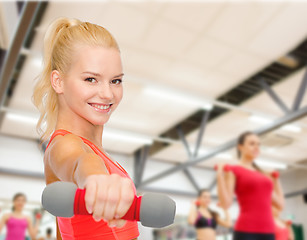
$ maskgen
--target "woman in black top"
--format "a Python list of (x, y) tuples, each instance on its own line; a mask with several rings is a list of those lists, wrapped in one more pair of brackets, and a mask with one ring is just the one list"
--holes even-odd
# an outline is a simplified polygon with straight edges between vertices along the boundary
[(217, 224), (228, 228), (232, 226), (231, 220), (228, 212), (224, 209), (226, 219), (221, 219), (217, 213), (209, 209), (209, 205), (211, 202), (211, 195), (209, 191), (205, 189), (200, 190), (200, 191), (196, 202), (193, 202), (188, 218), (189, 224), (194, 225), (196, 229), (197, 235), (198, 240), (216, 240), (216, 228)]

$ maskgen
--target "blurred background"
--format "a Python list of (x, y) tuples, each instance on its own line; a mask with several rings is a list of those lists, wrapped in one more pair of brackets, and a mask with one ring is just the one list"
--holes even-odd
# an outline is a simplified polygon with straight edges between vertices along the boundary
[[(123, 101), (106, 126), (103, 139), (104, 149), (126, 169), (135, 182), (139, 195), (148, 192), (160, 192), (170, 195), (177, 203), (176, 223), (169, 228), (156, 230), (140, 226), (140, 239), (195, 239), (194, 228), (187, 225), (187, 217), (191, 203), (196, 197), (199, 189), (208, 188), (212, 195), (212, 208), (222, 213), (216, 206), (217, 197), (214, 165), (219, 162), (233, 163), (237, 161), (235, 143), (237, 136), (245, 130), (257, 131), (261, 136), (262, 144), (261, 155), (257, 162), (263, 169), (279, 169), (286, 198), (286, 208), (282, 214), (284, 219), (290, 219), (307, 234), (307, 150), (307, 96), (305, 92), (307, 84), (306, 70), (307, 58), (307, 2), (301, 1), (108, 1), (95, 2), (70, 2), (60, 1), (42, 2), (0, 1), (0, 191), (0, 216), (11, 209), (13, 195), (18, 191), (27, 195), (26, 213), (34, 218), (34, 214), (41, 209), (40, 200), (45, 184), (44, 178), (43, 157), (46, 144), (40, 145), (35, 126), (38, 119), (38, 113), (31, 100), (34, 83), (42, 68), (43, 36), (48, 25), (57, 17), (77, 18), (104, 26), (114, 35), (120, 46), (124, 67), (124, 96)], [(43, 211), (39, 237), (44, 237), (47, 228), (52, 228), (55, 237), (55, 218)], [(238, 208), (236, 202), (229, 211), (234, 222), (237, 217)], [(229, 232), (221, 228), (219, 232), (219, 239), (231, 239)], [(0, 234), (5, 235), (5, 227)]]

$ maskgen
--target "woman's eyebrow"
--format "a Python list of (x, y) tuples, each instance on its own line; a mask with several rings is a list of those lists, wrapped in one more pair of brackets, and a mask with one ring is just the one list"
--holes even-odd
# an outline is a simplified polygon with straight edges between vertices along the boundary
[[(89, 74), (99, 77), (101, 77), (101, 74), (89, 71), (85, 71), (87, 72), (82, 72), (82, 74)], [(118, 78), (124, 76), (124, 73), (120, 73), (122, 74), (119, 74), (113, 77), (114, 78)]]
[(124, 75), (124, 73), (122, 73), (113, 77), (116, 78), (123, 77)]
[(89, 74), (100, 77), (102, 76), (98, 73), (87, 71), (86, 72), (82, 72), (82, 74)]

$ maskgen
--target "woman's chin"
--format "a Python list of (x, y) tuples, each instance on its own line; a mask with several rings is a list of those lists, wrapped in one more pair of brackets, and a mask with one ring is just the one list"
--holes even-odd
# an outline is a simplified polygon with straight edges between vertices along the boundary
[(201, 207), (206, 208), (210, 205), (208, 204), (201, 204)]
[(106, 124), (108, 122), (109, 118), (105, 119), (88, 119), (88, 120), (92, 125), (97, 126), (102, 126)]

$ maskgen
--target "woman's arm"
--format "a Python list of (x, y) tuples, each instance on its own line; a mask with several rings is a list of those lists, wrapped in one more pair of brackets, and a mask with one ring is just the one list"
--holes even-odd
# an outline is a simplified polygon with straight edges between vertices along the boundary
[(36, 218), (35, 224), (33, 227), (32, 221), (30, 217), (27, 217), (28, 225), (28, 231), (31, 238), (31, 239), (35, 239), (37, 234), (38, 234), (39, 227), (40, 223), (40, 219)]
[(92, 150), (78, 137), (72, 134), (66, 134), (68, 135), (55, 137), (52, 143), (49, 147), (45, 161), (60, 180), (72, 182), (76, 183), (79, 188), (86, 188), (85, 201), (88, 212), (92, 214), (95, 221), (100, 221), (102, 218), (109, 222), (109, 226), (115, 226), (119, 227), (124, 225), (125, 221), (123, 220), (119, 220), (128, 210), (134, 199), (134, 191), (132, 183), (130, 179), (122, 177), (116, 174), (109, 174), (104, 163), (99, 156), (92, 152)]
[(0, 222), (0, 232), (1, 232), (9, 217), (9, 214), (4, 214), (1, 219)]
[(197, 208), (194, 202), (192, 202), (190, 210), (188, 217), (188, 222), (190, 225), (194, 225), (196, 221), (197, 217)]
[(231, 228), (232, 227), (232, 223), (230, 215), (228, 211), (226, 210), (228, 209), (223, 209), (225, 214), (225, 219), (221, 219), (218, 215), (217, 219), (217, 223), (222, 226), (227, 228)]
[(217, 174), (217, 181), (218, 193), (219, 201), (221, 205), (224, 209), (228, 209), (232, 204), (232, 203), (234, 196), (235, 181), (235, 177), (233, 173), (229, 171), (224, 172), (224, 164), (220, 164), (218, 165)]
[(278, 208), (278, 209), (282, 210), (284, 208), (285, 202), (284, 196), (282, 188), (280, 181), (279, 176), (278, 176), (271, 174), (273, 175), (272, 179), (274, 187), (274, 190), (272, 196), (272, 204)]
[(295, 240), (295, 237), (292, 226), (292, 223), (290, 223), (286, 222), (287, 227), (289, 232), (289, 235), (288, 240)]
[(66, 181), (73, 182), (77, 184), (79, 188), (83, 188), (85, 184), (86, 178), (91, 175), (100, 174), (108, 174), (107, 170), (103, 162), (100, 157), (88, 149), (80, 138), (72, 134), (68, 134), (64, 136), (56, 136), (49, 147), (49, 150), (47, 154), (46, 160), (51, 169), (61, 181)]

